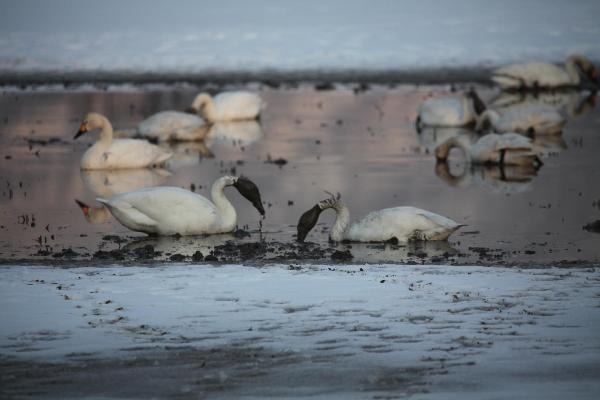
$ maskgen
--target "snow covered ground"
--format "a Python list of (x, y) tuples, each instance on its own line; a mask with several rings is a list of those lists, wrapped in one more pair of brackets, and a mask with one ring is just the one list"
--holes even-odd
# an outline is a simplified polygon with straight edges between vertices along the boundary
[(600, 1), (590, 0), (573, 2), (538, 0), (511, 0), (492, 2), (469, 0), (370, 1), (344, 0), (285, 2), (270, 0), (242, 1), (192, 1), (149, 2), (142, 0), (119, 1), (59, 0), (50, 2), (39, 0), (0, 0), (0, 71), (108, 71), (192, 73), (210, 70), (225, 71), (334, 69), (374, 70), (496, 65), (515, 60), (532, 59), (563, 61), (570, 53), (581, 53), (600, 61)]
[(595, 398), (600, 388), (600, 271), (596, 268), (550, 269), (514, 269), (471, 267), (382, 265), (358, 266), (298, 266), (274, 265), (258, 268), (239, 265), (213, 266), (168, 265), (151, 267), (61, 268), (16, 266), (0, 268), (0, 366), (5, 396), (28, 392), (69, 397), (97, 396), (114, 397), (180, 396), (184, 398), (278, 397), (385, 398), (415, 394), (415, 398)]

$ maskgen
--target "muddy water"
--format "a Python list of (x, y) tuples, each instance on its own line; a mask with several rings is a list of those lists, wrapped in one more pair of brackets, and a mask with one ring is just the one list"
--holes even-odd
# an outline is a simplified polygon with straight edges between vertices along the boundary
[[(81, 172), (78, 159), (98, 135), (93, 133), (72, 141), (83, 114), (93, 111), (108, 115), (117, 130), (132, 128), (142, 119), (158, 111), (187, 108), (197, 89), (184, 88), (57, 91), (4, 91), (0, 97), (0, 257), (5, 260), (28, 259), (91, 259), (100, 250), (141, 248), (150, 243), (157, 252), (155, 258), (167, 259), (176, 253), (188, 257), (200, 250), (205, 256), (230, 240), (240, 243), (266, 242), (267, 247), (244, 257), (245, 261), (263, 261), (271, 256), (286, 259), (329, 257), (332, 251), (350, 251), (354, 261), (367, 261), (550, 264), (562, 261), (596, 262), (600, 260), (600, 234), (582, 229), (586, 225), (600, 219), (600, 133), (600, 111), (589, 103), (579, 109), (565, 105), (561, 110), (571, 115), (561, 137), (535, 139), (544, 153), (541, 170), (470, 168), (455, 154), (448, 168), (437, 165), (431, 152), (436, 142), (457, 132), (440, 130), (417, 133), (414, 126), (418, 105), (426, 98), (446, 93), (449, 87), (376, 87), (356, 93), (348, 86), (325, 91), (308, 86), (284, 89), (255, 88), (269, 105), (259, 123), (225, 127), (212, 133), (204, 143), (174, 145), (175, 158), (165, 170)], [(251, 234), (240, 239), (229, 235), (205, 238), (151, 239), (122, 227), (93, 199), (146, 186), (169, 185), (192, 189), (207, 197), (212, 180), (226, 173), (245, 174), (261, 189), (267, 215), (261, 226), (258, 212), (233, 189), (227, 193), (238, 211), (238, 225)], [(371, 210), (408, 204), (430, 210), (467, 224), (445, 244), (408, 246), (355, 244), (330, 248), (326, 234), (334, 218), (332, 210), (325, 213), (307, 240), (330, 252), (323, 254), (309, 250), (299, 256), (294, 245), (295, 225), (300, 215), (326, 196), (324, 190), (341, 193), (354, 218)], [(93, 206), (93, 212), (86, 218), (74, 200)], [(489, 102), (499, 94), (482, 87), (481, 96)], [(502, 97), (495, 104), (515, 102), (519, 99)], [(559, 103), (564, 100), (557, 95), (550, 100)], [(216, 259), (228, 259), (223, 250)]]

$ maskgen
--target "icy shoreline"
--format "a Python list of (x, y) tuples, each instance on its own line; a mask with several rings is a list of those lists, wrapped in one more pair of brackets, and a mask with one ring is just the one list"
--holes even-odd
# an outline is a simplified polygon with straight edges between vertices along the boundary
[[(300, 266), (274, 265), (258, 268), (239, 265), (209, 266), (166, 265), (150, 267), (61, 268), (0, 266), (0, 319), (7, 322), (0, 327), (1, 363), (6, 394), (19, 394), (26, 390), (77, 397), (93, 395), (143, 397), (151, 393), (140, 377), (149, 374), (163, 381), (157, 396), (180, 395), (185, 398), (210, 393), (211, 398), (326, 395), (331, 398), (361, 398), (385, 394), (429, 393), (428, 398), (480, 398), (484, 394), (510, 398), (528, 392), (528, 398), (559, 398), (570, 392), (581, 398), (591, 398), (598, 392), (600, 307), (598, 303), (600, 274), (597, 268), (524, 270), (493, 267), (414, 266), (397, 265), (328, 265)], [(96, 374), (100, 382), (113, 379), (128, 381), (128, 385), (106, 387), (88, 382), (89, 374)], [(37, 372), (22, 376), (22, 369), (33, 369)]]

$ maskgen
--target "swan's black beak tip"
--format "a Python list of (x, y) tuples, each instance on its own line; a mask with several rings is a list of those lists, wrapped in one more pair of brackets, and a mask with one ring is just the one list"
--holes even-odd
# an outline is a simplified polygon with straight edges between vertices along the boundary
[(240, 176), (234, 184), (234, 185), (240, 194), (252, 203), (263, 218), (265, 216), (265, 212), (264, 208), (262, 204), (261, 196), (257, 186), (251, 181), (247, 178)]
[(303, 242), (308, 234), (316, 224), (322, 211), (318, 204), (304, 213), (303, 213), (299, 220), (297, 227), (297, 242)]

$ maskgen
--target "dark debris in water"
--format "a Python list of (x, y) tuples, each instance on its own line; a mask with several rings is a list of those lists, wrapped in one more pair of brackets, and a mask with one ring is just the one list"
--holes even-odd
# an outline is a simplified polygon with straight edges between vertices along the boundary
[(584, 226), (583, 225), (583, 229), (589, 232), (600, 233), (600, 220), (596, 220), (596, 221), (589, 223)]

